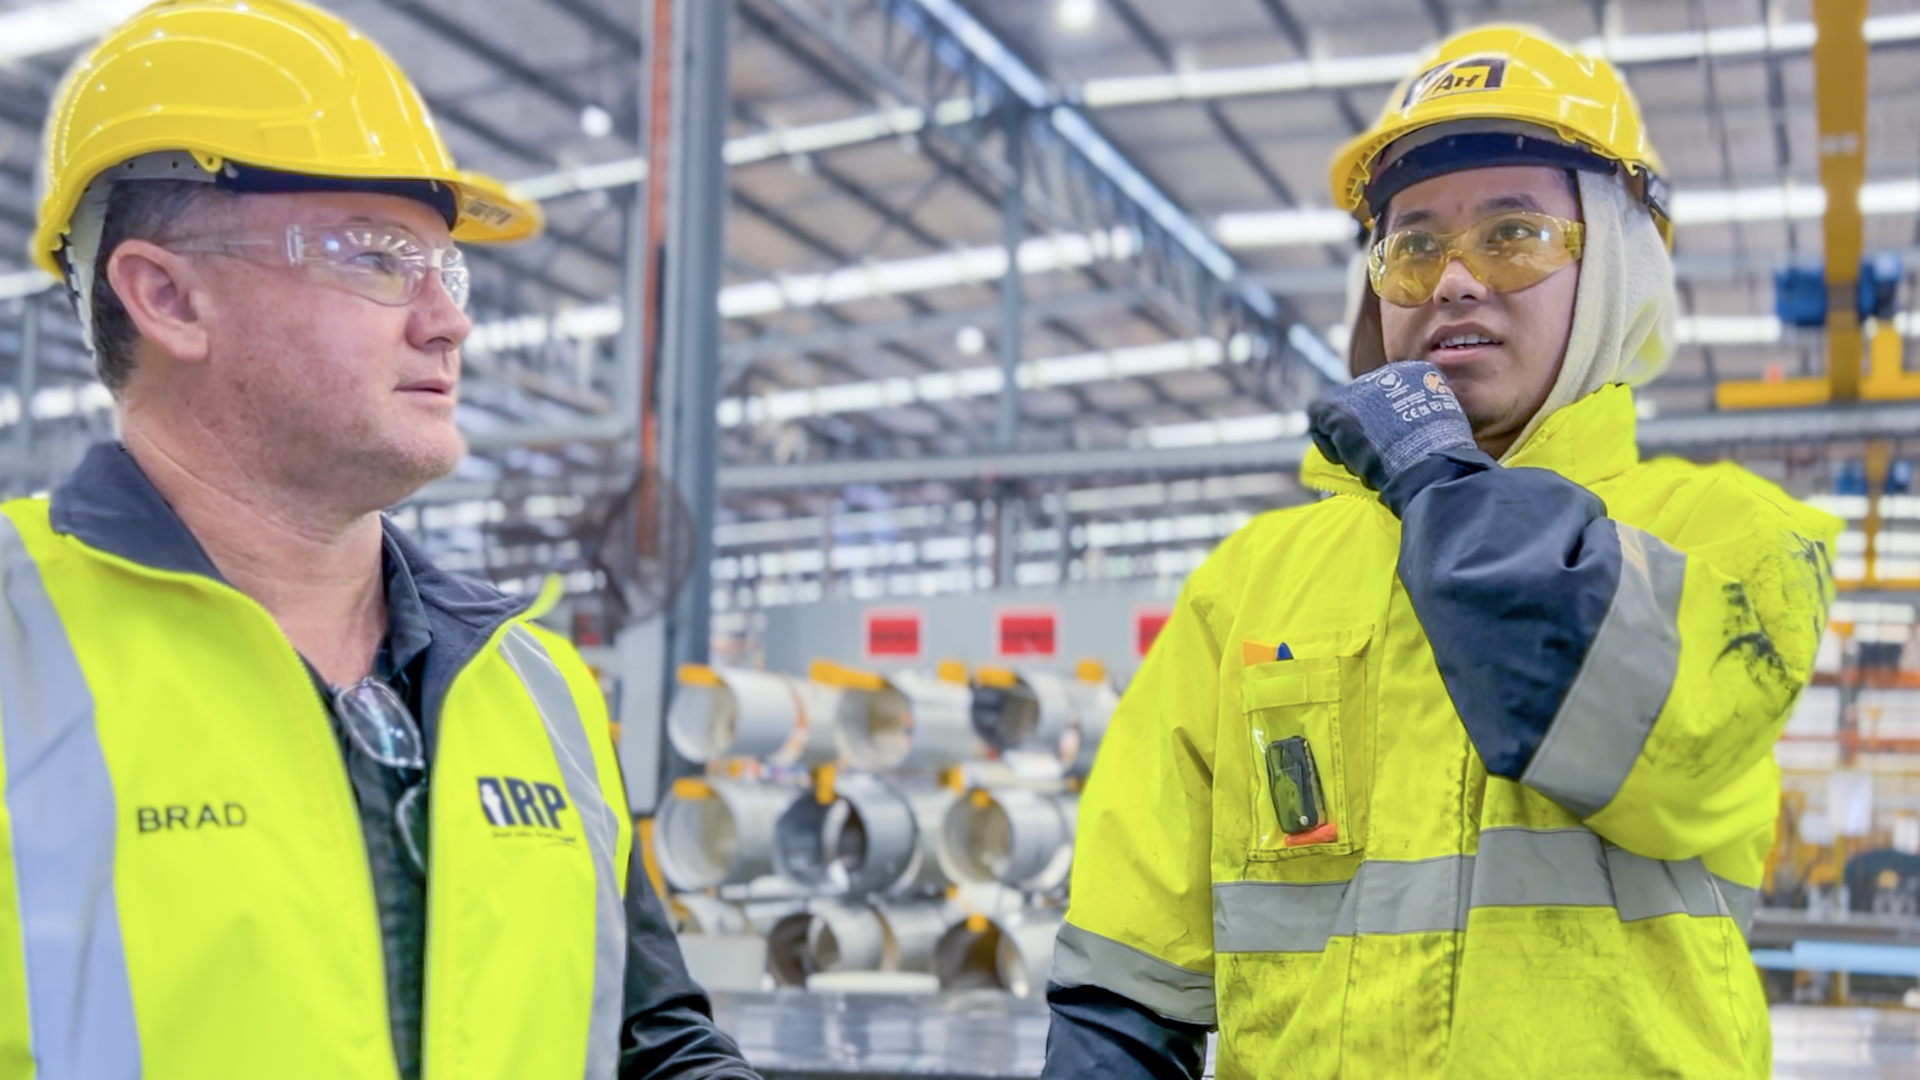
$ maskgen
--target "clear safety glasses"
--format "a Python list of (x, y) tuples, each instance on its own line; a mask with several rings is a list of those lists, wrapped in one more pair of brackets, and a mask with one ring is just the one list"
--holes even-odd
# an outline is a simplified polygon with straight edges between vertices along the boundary
[(305, 270), (318, 283), (346, 291), (388, 306), (406, 306), (418, 298), (431, 272), (438, 275), (443, 289), (458, 308), (465, 310), (470, 291), (469, 271), (462, 253), (456, 245), (431, 246), (402, 226), (384, 224), (355, 223), (324, 227), (290, 225), (281, 233), (230, 233), (188, 237), (165, 245), (176, 252), (220, 254), (243, 257), (256, 252), (266, 253), (252, 260), (266, 265), (281, 264)]
[(1387, 302), (1406, 307), (1422, 305), (1431, 298), (1451, 261), (1458, 258), (1473, 277), (1497, 294), (1526, 288), (1582, 257), (1584, 234), (1583, 224), (1540, 213), (1520, 211), (1492, 215), (1464, 230), (1440, 234), (1419, 229), (1404, 229), (1389, 234), (1374, 244), (1369, 254), (1369, 278), (1375, 293)]
[(425, 810), (427, 784), (424, 740), (416, 721), (400, 696), (384, 681), (371, 677), (334, 693), (335, 711), (356, 748), (375, 763), (401, 771), (410, 782), (394, 805), (395, 824), (411, 861), (424, 874), (427, 868), (428, 826)]

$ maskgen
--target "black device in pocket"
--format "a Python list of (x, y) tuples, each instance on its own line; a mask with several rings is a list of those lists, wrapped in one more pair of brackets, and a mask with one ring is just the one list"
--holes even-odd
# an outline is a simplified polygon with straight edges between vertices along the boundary
[(1296, 835), (1312, 831), (1322, 825), (1325, 819), (1323, 793), (1312, 753), (1305, 737), (1297, 735), (1270, 742), (1266, 749), (1266, 762), (1270, 795), (1281, 830), (1288, 835)]

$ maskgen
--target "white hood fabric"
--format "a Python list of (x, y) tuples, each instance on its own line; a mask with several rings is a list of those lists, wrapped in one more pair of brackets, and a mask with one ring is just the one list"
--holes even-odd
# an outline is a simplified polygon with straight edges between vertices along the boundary
[(1632, 198), (1620, 176), (1581, 171), (1577, 175), (1586, 237), (1581, 260), (1573, 320), (1563, 364), (1548, 398), (1509, 449), (1509, 458), (1552, 413), (1610, 384), (1644, 385), (1663, 371), (1672, 354), (1676, 303), (1672, 262), (1650, 214)]

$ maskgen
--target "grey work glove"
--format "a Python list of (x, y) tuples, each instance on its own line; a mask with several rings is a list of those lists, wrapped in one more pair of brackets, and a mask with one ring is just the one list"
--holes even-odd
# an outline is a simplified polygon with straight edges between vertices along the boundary
[(1315, 444), (1331, 462), (1346, 466), (1367, 488), (1381, 493), (1383, 501), (1398, 517), (1412, 496), (1433, 482), (1496, 466), (1494, 461), (1476, 447), (1470, 424), (1441, 372), (1429, 362), (1408, 360), (1389, 363), (1334, 390), (1308, 407), (1310, 430)]

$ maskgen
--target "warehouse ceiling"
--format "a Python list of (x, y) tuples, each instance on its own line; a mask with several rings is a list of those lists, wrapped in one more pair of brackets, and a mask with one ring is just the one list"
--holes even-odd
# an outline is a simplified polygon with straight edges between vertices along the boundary
[[(1771, 325), (1773, 270), (1819, 258), (1818, 175), (1805, 0), (1183, 0), (961, 0), (958, 6), (1006, 50), (998, 62), (1037, 75), (1050, 102), (1071, 107), (1232, 266), (1238, 281), (1192, 297), (1173, 287), (1182, 253), (1155, 227), (1140, 231), (1048, 132), (1029, 138), (1018, 239), (1025, 241), (1020, 354), (1031, 368), (1015, 446), (1031, 452), (1205, 446), (1299, 434), (1299, 411), (1340, 342), (1352, 229), (1330, 211), (1325, 167), (1332, 150), (1369, 123), (1411, 56), (1446, 33), (1489, 20), (1534, 22), (1566, 39), (1607, 41), (1640, 99), (1675, 193), (1683, 345), (1665, 377), (1641, 394), (1643, 415), (1677, 418), (1711, 411), (1716, 381), (1820, 371), (1820, 338)], [(997, 367), (1008, 176), (1003, 113), (950, 41), (929, 47), (921, 0), (735, 0), (725, 230), (723, 464), (735, 466), (975, 455), (995, 449), (995, 393), (979, 376)], [(335, 0), (327, 5), (380, 41), (418, 81), (459, 161), (546, 194), (549, 234), (530, 244), (480, 253), (465, 421), (483, 436), (465, 478), (607, 468), (605, 451), (513, 434), (612, 416), (617, 408), (618, 315), (640, 138), (645, 4), (581, 0)], [(39, 126), (61, 70), (124, 0), (0, 0), (0, 19), (29, 20), (58, 48), (6, 44), (25, 23), (0, 23), (0, 296), (24, 269)], [(1920, 1), (1873, 0), (1866, 180), (1880, 198), (1866, 217), (1866, 251), (1898, 251), (1920, 267)], [(49, 304), (37, 389), (68, 393), (48, 414), (32, 461), (15, 459), (12, 484), (53, 474), (71, 444), (107, 430), (101, 395), (80, 390), (86, 371), (72, 325)], [(874, 496), (831, 492), (727, 496), (725, 519), (765, 519)], [(890, 484), (884, 503), (980, 498), (977, 484)], [(1286, 496), (1264, 491), (1224, 497), (1215, 510), (1253, 509)], [(1272, 297), (1270, 319), (1250, 318), (1233, 288)], [(0, 312), (0, 353), (14, 332), (20, 301)], [(1138, 483), (1121, 467), (1103, 483)]]

